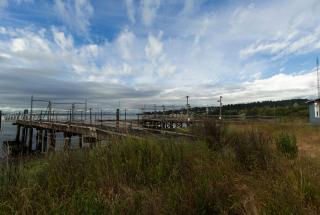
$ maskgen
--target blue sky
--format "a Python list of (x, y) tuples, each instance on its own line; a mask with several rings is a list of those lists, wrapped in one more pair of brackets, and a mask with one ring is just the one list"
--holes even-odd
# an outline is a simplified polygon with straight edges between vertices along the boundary
[(264, 1), (236, 0), (91, 0), (0, 0), (0, 108), (18, 108), (26, 105), (31, 95), (44, 98), (81, 99), (88, 98), (89, 102), (97, 106), (114, 107), (120, 101), (124, 106), (135, 107), (144, 104), (184, 104), (186, 95), (190, 96), (191, 105), (216, 105), (217, 98), (222, 95), (226, 103), (232, 103), (293, 98), (313, 98), (316, 94), (315, 58), (319, 55), (320, 43), (320, 2), (316, 0), (276, 0)]

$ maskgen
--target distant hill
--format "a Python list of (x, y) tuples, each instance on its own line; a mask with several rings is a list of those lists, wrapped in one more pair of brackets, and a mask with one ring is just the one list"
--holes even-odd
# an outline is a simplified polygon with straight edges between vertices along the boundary
[[(290, 99), (292, 100), (271, 101), (267, 101), (247, 103), (237, 104), (232, 104), (224, 105), (222, 109), (223, 115), (235, 115), (258, 116), (301, 116), (303, 117), (308, 116), (308, 105), (305, 103), (309, 100), (305, 99)], [(191, 112), (196, 114), (200, 114), (219, 115), (219, 107), (195, 107), (191, 108)]]

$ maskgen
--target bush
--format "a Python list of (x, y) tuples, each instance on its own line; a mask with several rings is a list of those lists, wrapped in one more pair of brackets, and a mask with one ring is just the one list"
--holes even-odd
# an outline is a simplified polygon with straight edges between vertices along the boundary
[(292, 135), (286, 134), (288, 133), (282, 133), (278, 136), (277, 141), (277, 146), (278, 150), (282, 153), (287, 157), (292, 158), (292, 159), (297, 157), (298, 153), (298, 149), (297, 144), (296, 137)]
[(216, 119), (206, 119), (200, 127), (200, 125), (193, 127), (193, 133), (198, 136), (200, 136), (205, 140), (208, 145), (209, 148), (212, 149), (216, 150), (221, 149), (224, 143), (224, 139), (226, 132), (226, 131), (225, 127), (223, 123), (215, 120)]
[(250, 171), (256, 169), (261, 169), (266, 170), (269, 166), (270, 161), (271, 163), (272, 157), (272, 151), (270, 147), (272, 139), (264, 133), (259, 131), (251, 130), (252, 131), (243, 132), (232, 135), (229, 140), (229, 144), (231, 144), (234, 149), (236, 156), (236, 158), (240, 163), (243, 168)]

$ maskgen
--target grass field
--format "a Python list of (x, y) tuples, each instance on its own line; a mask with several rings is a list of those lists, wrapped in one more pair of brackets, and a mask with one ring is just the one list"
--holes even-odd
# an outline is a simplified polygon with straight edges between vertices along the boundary
[(196, 139), (161, 139), (147, 138), (141, 141), (129, 139), (115, 139), (106, 145), (90, 150), (60, 152), (39, 158), (28, 158), (9, 165), (2, 164), (0, 179), (0, 213), (7, 214), (320, 214), (320, 172), (318, 156), (319, 150), (319, 129), (315, 127), (287, 124), (239, 124), (221, 125), (207, 121), (204, 126), (193, 128), (193, 132), (201, 137)]

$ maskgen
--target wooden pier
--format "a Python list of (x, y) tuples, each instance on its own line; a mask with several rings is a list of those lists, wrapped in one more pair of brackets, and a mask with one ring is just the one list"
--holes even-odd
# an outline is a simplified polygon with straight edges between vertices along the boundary
[[(98, 143), (107, 142), (114, 137), (124, 137), (128, 136), (141, 139), (146, 134), (155, 133), (162, 134), (187, 136), (184, 134), (180, 134), (175, 131), (176, 128), (186, 128), (196, 122), (187, 114), (172, 114), (169, 112), (152, 112), (154, 113), (143, 112), (137, 115), (137, 119), (133, 119), (127, 120), (127, 113), (125, 108), (124, 115), (124, 120), (120, 120), (120, 108), (115, 111), (115, 118), (110, 117), (110, 112), (105, 114), (109, 116), (104, 118), (102, 109), (98, 112), (92, 112), (92, 108), (87, 108), (87, 101), (83, 102), (54, 102), (50, 100), (36, 99), (32, 96), (30, 110), (26, 109), (22, 112), (16, 113), (10, 113), (5, 115), (5, 121), (12, 121), (16, 128), (16, 135), (14, 140), (6, 141), (12, 154), (21, 153), (30, 153), (34, 151), (44, 153), (56, 150), (58, 145), (66, 150), (75, 147), (71, 140), (77, 139), (78, 149), (87, 146), (91, 147)], [(34, 107), (34, 103), (47, 103), (47, 109), (43, 109)], [(71, 105), (67, 112), (64, 108), (59, 109), (58, 105)], [(75, 107), (75, 105), (84, 106), (80, 109)]]
[[(103, 141), (108, 141), (112, 137), (126, 137), (127, 134), (119, 132), (114, 131), (110, 128), (100, 127), (96, 125), (80, 124), (72, 123), (74, 124), (59, 122), (36, 121), (26, 120), (17, 120), (14, 124), (17, 128), (15, 141), (9, 141), (13, 152), (18, 152), (29, 153), (34, 151), (43, 153), (56, 150), (56, 139), (57, 133), (63, 133), (63, 147), (65, 150), (70, 149), (72, 137), (78, 137), (79, 141), (78, 142), (79, 145), (78, 148), (81, 148), (85, 145), (93, 146), (97, 143)], [(35, 145), (34, 142), (34, 137), (35, 139)]]

